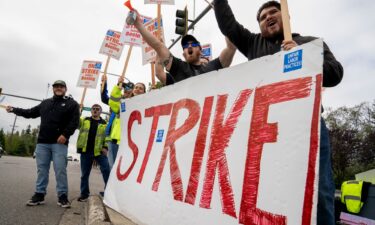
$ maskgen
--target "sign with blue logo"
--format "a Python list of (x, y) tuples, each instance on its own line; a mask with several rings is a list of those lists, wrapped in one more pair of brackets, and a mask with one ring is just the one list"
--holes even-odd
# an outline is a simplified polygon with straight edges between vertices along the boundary
[(164, 130), (158, 130), (157, 135), (156, 142), (162, 142), (163, 140), (163, 138)]
[(100, 62), (99, 64), (99, 62), (95, 64), (95, 69), (101, 69), (102, 63)]
[(121, 103), (121, 112), (125, 112), (126, 110), (126, 105), (124, 101), (122, 102)]
[(289, 53), (284, 56), (284, 73), (300, 69), (302, 68), (302, 59), (303, 51), (302, 49), (300, 50)]
[(211, 44), (205, 44), (200, 47), (202, 47), (201, 54), (202, 52), (201, 57), (204, 58), (205, 58), (209, 60), (212, 60), (212, 48)]
[(107, 32), (107, 36), (112, 36), (110, 37), (114, 36), (115, 32), (111, 30), (108, 30)]

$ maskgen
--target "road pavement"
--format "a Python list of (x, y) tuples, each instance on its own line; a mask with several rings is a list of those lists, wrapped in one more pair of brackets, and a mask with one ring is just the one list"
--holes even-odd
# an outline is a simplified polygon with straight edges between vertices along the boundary
[[(35, 159), (22, 157), (3, 156), (0, 160), (0, 225), (58, 225), (61, 218), (65, 210), (57, 205), (57, 196), (55, 188), (56, 183), (52, 164), (50, 171), (49, 183), (44, 205), (31, 207), (26, 205), (27, 200), (32, 196), (35, 190), (36, 170), (36, 166)], [(79, 196), (80, 178), (80, 171), (79, 162), (73, 162), (69, 161), (68, 166), (69, 200), (75, 199)], [(101, 191), (103, 191), (104, 185), (100, 172), (97, 168), (91, 171), (90, 182), (91, 194), (97, 194)]]

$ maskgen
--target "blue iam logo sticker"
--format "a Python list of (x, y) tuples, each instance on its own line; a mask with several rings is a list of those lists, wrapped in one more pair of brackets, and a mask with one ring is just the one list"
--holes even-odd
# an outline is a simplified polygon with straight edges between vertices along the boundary
[(126, 111), (126, 107), (125, 102), (121, 102), (121, 112), (125, 112)]
[(302, 68), (302, 59), (303, 51), (302, 49), (300, 50), (289, 53), (284, 56), (284, 73), (300, 69)]
[(114, 36), (114, 31), (108, 30), (107, 32), (107, 36), (112, 36), (110, 37)]
[(99, 62), (95, 64), (95, 69), (101, 69), (101, 67), (102, 63), (100, 62)]
[(163, 140), (164, 130), (162, 129), (163, 130), (158, 130), (157, 135), (156, 142), (162, 142)]

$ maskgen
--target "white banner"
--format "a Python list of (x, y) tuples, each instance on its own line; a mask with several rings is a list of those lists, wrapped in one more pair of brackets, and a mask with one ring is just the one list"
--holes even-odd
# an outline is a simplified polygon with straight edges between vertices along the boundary
[[(155, 62), (156, 55), (157, 55), (156, 51), (143, 40), (142, 43), (142, 64), (144, 65), (153, 62)], [(159, 28), (157, 18), (155, 18), (145, 24), (145, 28), (149, 31), (156, 37), (157, 37), (157, 33)], [(163, 41), (165, 40), (164, 36), (163, 21), (161, 18), (161, 27), (160, 36)]]
[(104, 39), (101, 47), (99, 52), (100, 54), (104, 54), (116, 59), (119, 60), (121, 56), (123, 48), (123, 43), (119, 41), (121, 34), (121, 33), (117, 31), (112, 30), (108, 30)]
[(104, 197), (104, 203), (139, 224), (161, 225), (254, 224), (316, 224), (317, 189), (319, 160), (320, 100), (321, 94), (323, 55), (322, 40), (317, 40), (285, 52), (281, 52), (232, 67), (190, 78), (170, 86), (125, 100), (121, 106), (121, 116), (122, 138), (116, 161), (111, 172)]
[[(142, 37), (141, 35), (134, 25), (129, 25), (125, 22), (122, 33), (121, 32), (120, 42), (128, 45), (139, 46), (143, 45), (142, 44)], [(141, 14), (141, 17), (143, 21), (144, 24), (151, 20), (151, 17), (142, 16)]]
[(211, 44), (204, 44), (200, 47), (202, 47), (201, 53), (201, 57), (204, 58), (209, 59), (207, 60), (212, 60), (212, 48)]
[(85, 87), (95, 89), (97, 85), (101, 67), (102, 66), (102, 62), (98, 61), (91, 61), (85, 60), (82, 65), (81, 71), (80, 74), (77, 85), (77, 87)]
[(176, 4), (174, 2), (174, 0), (144, 0), (144, 4), (161, 4), (168, 5), (172, 5)]

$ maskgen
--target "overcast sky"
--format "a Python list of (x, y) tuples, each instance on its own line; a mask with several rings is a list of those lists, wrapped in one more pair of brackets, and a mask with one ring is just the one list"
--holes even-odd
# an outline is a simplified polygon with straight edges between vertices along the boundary
[[(52, 91), (47, 85), (60, 78), (68, 83), (68, 92), (79, 102), (83, 89), (76, 87), (81, 65), (83, 60), (96, 60), (105, 61), (107, 57), (98, 53), (107, 29), (122, 30), (128, 10), (123, 5), (124, 0), (27, 0), (0, 0), (0, 85), (5, 93), (25, 96), (41, 99), (52, 96)], [(375, 0), (318, 0), (312, 1), (288, 0), (292, 32), (323, 38), (344, 68), (344, 79), (337, 87), (326, 89), (323, 98), (324, 107), (352, 106), (365, 101), (373, 101), (375, 97), (375, 41)], [(214, 57), (218, 56), (225, 43), (224, 39), (218, 28), (213, 12), (211, 11), (197, 24), (194, 34), (200, 42), (212, 44)], [(253, 32), (260, 32), (255, 18), (257, 9), (265, 0), (228, 0), (238, 21)], [(175, 9), (182, 9), (187, 3), (189, 10), (190, 18), (193, 18), (194, 1), (175, 0), (175, 5), (162, 7), (167, 45), (171, 44), (170, 40), (178, 36), (174, 33)], [(150, 65), (141, 66), (141, 48), (134, 48), (126, 75), (131, 81), (148, 83), (151, 79)], [(156, 16), (156, 5), (144, 5), (144, 0), (133, 0), (131, 4), (143, 14), (152, 17)], [(124, 64), (128, 47), (126, 46), (119, 61), (112, 59), (108, 69), (110, 73), (120, 74)], [(8, 97), (1, 103), (26, 108), (34, 106), (37, 102)], [(9, 114), (0, 109), (0, 127), (9, 132), (14, 119), (14, 114)], [(85, 105), (89, 106), (100, 101), (99, 89), (88, 89)], [(17, 129), (23, 129), (29, 124), (36, 126), (40, 120), (17, 118)], [(203, 0), (196, 0), (196, 16), (208, 5)], [(233, 65), (247, 62), (246, 58), (237, 51)], [(179, 43), (171, 51), (176, 56), (183, 56)], [(109, 87), (113, 86), (117, 81), (117, 77), (109, 76)]]

